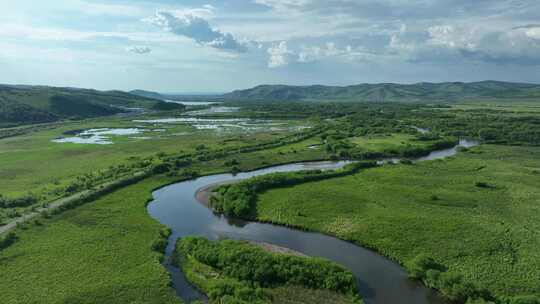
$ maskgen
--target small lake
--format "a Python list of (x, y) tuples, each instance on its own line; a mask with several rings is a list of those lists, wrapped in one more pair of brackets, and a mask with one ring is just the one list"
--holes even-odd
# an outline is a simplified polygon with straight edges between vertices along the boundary
[[(147, 206), (150, 216), (172, 229), (172, 233), (166, 251), (167, 260), (164, 265), (171, 274), (173, 286), (179, 296), (187, 302), (207, 298), (187, 282), (182, 272), (171, 264), (169, 260), (173, 251), (176, 239), (190, 235), (204, 236), (210, 239), (234, 239), (264, 242), (292, 249), (311, 256), (325, 257), (350, 269), (357, 279), (359, 289), (367, 304), (440, 304), (444, 303), (437, 293), (416, 282), (409, 280), (405, 271), (400, 265), (372, 251), (327, 235), (301, 231), (280, 226), (227, 218), (221, 215), (217, 215), (196, 200), (198, 190), (214, 184), (241, 180), (270, 173), (320, 169), (334, 169), (342, 167), (349, 162), (334, 162), (299, 163), (279, 166), (241, 173), (237, 175), (227, 174), (212, 175), (170, 185), (153, 192), (153, 201)], [(458, 150), (457, 146), (452, 148), (433, 152), (425, 157), (416, 161), (439, 159), (455, 155)], [(459, 145), (470, 146), (478, 144), (477, 142), (462, 140)]]
[(114, 136), (121, 136), (136, 135), (141, 134), (145, 130), (138, 128), (102, 128), (98, 129), (92, 129), (75, 132), (75, 136), (67, 137), (63, 137), (52, 140), (52, 142), (59, 143), (65, 143), (88, 144), (108, 145), (113, 144), (111, 137)]
[(165, 102), (174, 103), (180, 104), (188, 106), (203, 106), (219, 104), (222, 102), (196, 102), (184, 101), (168, 100), (164, 100)]

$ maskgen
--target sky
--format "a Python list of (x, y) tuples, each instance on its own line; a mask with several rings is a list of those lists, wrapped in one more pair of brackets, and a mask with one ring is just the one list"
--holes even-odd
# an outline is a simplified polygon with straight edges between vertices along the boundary
[(61, 0), (49, 1), (27, 0), (0, 0), (0, 83), (45, 85), (124, 90), (141, 89), (163, 92), (223, 92), (265, 84), (307, 85), (312, 84), (339, 85), (388, 82), (402, 83), (495, 80), (540, 83), (540, 0), (219, 0), (130, 0)]

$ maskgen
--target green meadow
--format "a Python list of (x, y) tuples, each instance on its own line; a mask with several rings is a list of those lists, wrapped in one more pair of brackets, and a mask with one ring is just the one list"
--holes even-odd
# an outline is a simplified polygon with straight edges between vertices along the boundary
[(410, 134), (396, 133), (391, 134), (381, 134), (366, 136), (354, 137), (349, 140), (354, 144), (360, 147), (364, 150), (375, 152), (378, 151), (382, 151), (400, 148), (412, 143), (414, 143), (416, 139), (414, 135)]
[(167, 181), (161, 179), (148, 179), (143, 182), (123, 189), (80, 207), (49, 219), (42, 219), (17, 233), (19, 239), (16, 243), (0, 252), (0, 292), (2, 296), (2, 303), (119, 303), (180, 303), (169, 286), (169, 275), (160, 262), (161, 253), (152, 250), (152, 244), (161, 238), (160, 231), (163, 227), (148, 216), (145, 206), (152, 189)]
[(257, 206), (257, 219), (322, 232), (369, 247), (403, 264), (421, 254), (428, 255), (451, 271), (463, 275), (466, 280), (499, 296), (540, 294), (540, 203), (540, 148), (484, 145), (445, 160), (423, 162), (412, 165), (391, 165), (365, 170), (354, 175), (270, 190), (259, 195)]

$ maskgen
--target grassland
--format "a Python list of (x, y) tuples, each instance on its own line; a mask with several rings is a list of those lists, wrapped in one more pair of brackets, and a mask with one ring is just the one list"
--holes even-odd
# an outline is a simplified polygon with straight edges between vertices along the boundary
[(361, 172), (352, 176), (337, 178), (285, 188), (270, 190), (260, 195), (257, 207), (257, 219), (290, 225), (323, 232), (370, 247), (398, 261), (405, 262), (422, 253), (426, 253), (453, 271), (464, 275), (467, 280), (489, 290), (497, 295), (540, 294), (540, 227), (538, 219), (540, 215), (540, 149), (528, 147), (510, 147), (485, 145), (447, 160), (426, 162), (410, 165), (390, 165)]
[(401, 148), (415, 141), (416, 139), (414, 135), (401, 133), (401, 134), (396, 133), (392, 134), (387, 134), (389, 135), (382, 134), (371, 136), (354, 137), (350, 139), (351, 142), (364, 150), (369, 151), (376, 152), (388, 150)]
[(144, 207), (152, 189), (167, 181), (162, 179), (154, 178), (123, 189), (77, 209), (68, 211), (51, 219), (41, 219), (39, 224), (27, 229), (18, 229), (19, 242), (0, 252), (0, 292), (3, 303), (172, 303), (179, 303), (169, 286), (169, 275), (160, 263), (161, 254), (152, 250), (152, 243), (161, 238), (160, 233), (162, 226), (149, 217)]

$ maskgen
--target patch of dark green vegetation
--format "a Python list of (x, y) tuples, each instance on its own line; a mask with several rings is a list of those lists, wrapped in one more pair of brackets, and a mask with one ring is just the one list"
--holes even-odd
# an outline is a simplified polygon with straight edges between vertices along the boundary
[(0, 196), (0, 208), (8, 208), (25, 207), (33, 205), (33, 204), (37, 203), (38, 199), (34, 196), (32, 195), (28, 195), (16, 198), (10, 198), (4, 197), (1, 193)]
[[(28, 124), (32, 124), (44, 122), (49, 122), (57, 120), (58, 116), (54, 114), (41, 109), (35, 108), (29, 105), (12, 102), (5, 99), (5, 97), (0, 99), (0, 127), (6, 127), (15, 126), (23, 123)], [(4, 133), (3, 137), (7, 137), (5, 134), (7, 132), (1, 132)]]
[(348, 270), (330, 261), (323, 259), (268, 252), (262, 248), (245, 242), (228, 240), (213, 242), (201, 237), (187, 237), (177, 241), (174, 257), (175, 263), (181, 267), (191, 281), (208, 295), (212, 303), (234, 304), (251, 303), (276, 303), (271, 295), (267, 290), (286, 286), (292, 288), (301, 287), (314, 290), (326, 290), (340, 294), (348, 301), (343, 303), (360, 303), (356, 286), (356, 279)]
[(13, 232), (9, 232), (4, 236), (0, 236), (0, 250), (4, 249), (8, 247), (14, 243), (17, 239), (17, 235)]

